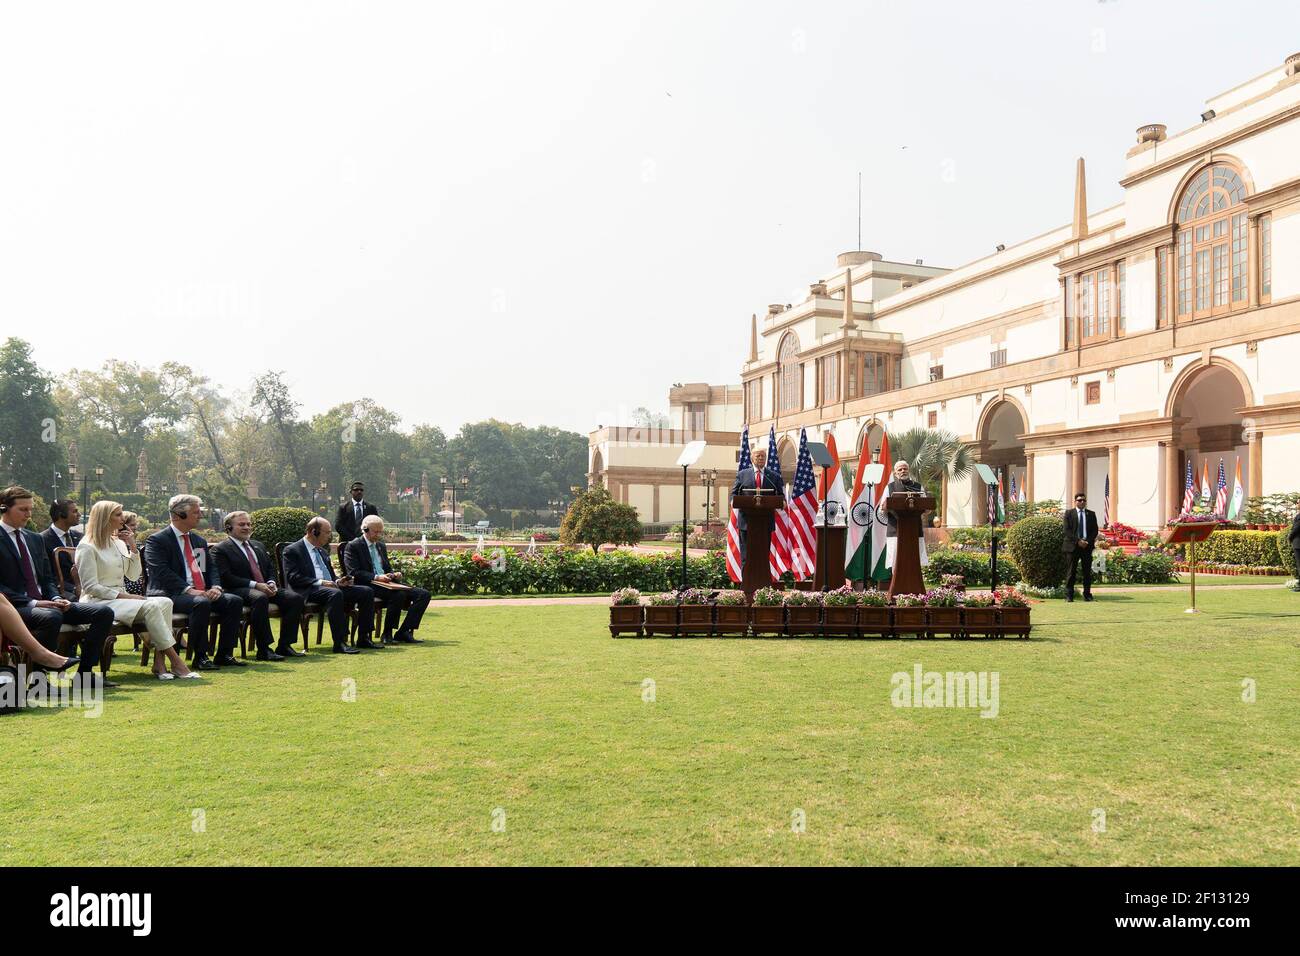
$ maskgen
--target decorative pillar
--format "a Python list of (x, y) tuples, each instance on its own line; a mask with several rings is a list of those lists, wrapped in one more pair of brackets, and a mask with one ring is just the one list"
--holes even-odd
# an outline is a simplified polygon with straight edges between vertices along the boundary
[(1161, 517), (1166, 520), (1178, 514), (1181, 509), (1181, 496), (1182, 478), (1178, 450), (1172, 441), (1163, 445), (1164, 451), (1164, 513)]
[(1072, 505), (1074, 495), (1082, 492), (1086, 493), (1087, 484), (1086, 479), (1086, 467), (1087, 455), (1082, 451), (1075, 451), (1072, 455), (1072, 477), (1071, 481), (1072, 485), (1070, 492), (1069, 500), (1065, 503), (1067, 507)]
[(660, 492), (661, 486), (657, 481), (653, 486), (652, 522), (657, 523), (660, 521)]
[(1253, 308), (1257, 307), (1259, 303), (1259, 281), (1260, 263), (1258, 229), (1258, 216), (1248, 216), (1248, 227), (1248, 307)]
[(1026, 461), (1024, 483), (1026, 502), (1031, 505), (1035, 500), (1034, 469), (1035, 453), (1031, 452), (1026, 452)]
[(1248, 448), (1248, 466), (1249, 474), (1248, 483), (1248, 497), (1257, 497), (1262, 496), (1262, 434), (1257, 427), (1251, 430)]
[(1109, 449), (1110, 514), (1111, 523), (1119, 522), (1119, 445), (1112, 445)]
[(432, 501), (430, 491), (427, 471), (422, 471), (419, 489), (419, 497), (422, 522), (428, 520), (432, 511)]
[(948, 523), (946, 519), (947, 510), (949, 505), (949, 476), (946, 469), (942, 472), (941, 483), (941, 496), (942, 504), (938, 511), (938, 515), (940, 523), (939, 527), (947, 527)]

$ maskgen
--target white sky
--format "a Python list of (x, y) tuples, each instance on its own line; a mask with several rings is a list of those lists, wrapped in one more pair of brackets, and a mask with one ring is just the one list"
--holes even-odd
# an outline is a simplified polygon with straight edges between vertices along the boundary
[(285, 370), (308, 414), (361, 395), (452, 433), (462, 422), (490, 417), (590, 431), (641, 405), (664, 411), (673, 381), (738, 382), (751, 316), (773, 301), (798, 301), (856, 239), (856, 174), (864, 172), (863, 245), (890, 258), (952, 267), (1069, 221), (1076, 155), (1087, 158), (1091, 209), (1119, 202), (1122, 159), (1140, 123), (1165, 122), (1173, 132), (1197, 123), (1205, 99), (1275, 66), (1300, 47), (1300, 6), (1292, 2), (936, 2), (272, 3), (5, 3), (0, 19), (0, 331), (31, 339), (45, 368), (94, 367), (107, 357), (186, 361), (234, 392), (268, 367)]

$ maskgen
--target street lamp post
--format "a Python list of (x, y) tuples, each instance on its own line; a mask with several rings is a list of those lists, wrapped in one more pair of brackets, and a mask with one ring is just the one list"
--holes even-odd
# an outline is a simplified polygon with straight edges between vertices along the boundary
[(451, 518), (450, 522), (452, 535), (457, 533), (456, 522), (456, 506), (457, 490), (458, 485), (463, 496), (469, 485), (469, 480), (468, 476), (463, 475), (458, 477), (441, 476), (439, 480), (444, 492), (449, 488), (451, 492)]
[(706, 504), (704, 525), (707, 532), (712, 516), (712, 492), (717, 480), (718, 474), (716, 469), (703, 469), (701, 472), (702, 482), (706, 490)]

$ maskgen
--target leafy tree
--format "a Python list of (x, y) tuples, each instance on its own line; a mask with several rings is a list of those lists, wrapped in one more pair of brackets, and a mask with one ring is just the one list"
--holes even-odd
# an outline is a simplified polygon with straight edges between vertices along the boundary
[(603, 485), (598, 484), (576, 497), (560, 525), (560, 540), (568, 544), (588, 544), (597, 552), (602, 543), (635, 544), (641, 540), (642, 528), (634, 507), (617, 502)]
[[(909, 464), (913, 475), (938, 502), (942, 497), (942, 480), (945, 472), (950, 481), (958, 481), (973, 472), (975, 460), (970, 447), (951, 431), (916, 427), (900, 433), (888, 435), (891, 459), (895, 462), (905, 459)], [(940, 502), (937, 513), (942, 514), (946, 503)]]
[(292, 474), (299, 483), (306, 483), (309, 489), (315, 489), (315, 482), (309, 479), (302, 466), (299, 450), (299, 425), (297, 416), (300, 405), (294, 401), (288, 385), (284, 381), (282, 372), (268, 371), (253, 382), (252, 405), (266, 414), (279, 439), (281, 447), (287, 457)]
[[(32, 490), (52, 491), (56, 472), (66, 472), (66, 446), (57, 430), (59, 419), (58, 409), (53, 399), (51, 378), (32, 360), (30, 344), (20, 339), (10, 337), (0, 348), (0, 476), (5, 484), (18, 483)], [(67, 484), (62, 484), (59, 491), (66, 492)]]

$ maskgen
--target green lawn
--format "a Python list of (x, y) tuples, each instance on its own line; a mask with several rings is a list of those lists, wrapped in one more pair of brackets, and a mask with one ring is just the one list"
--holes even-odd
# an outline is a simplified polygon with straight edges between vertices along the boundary
[[(306, 659), (218, 674), (200, 685), (154, 683), (125, 655), (114, 674), (126, 681), (95, 720), (72, 710), (31, 712), (0, 718), (10, 782), (0, 790), (0, 864), (792, 863), (981, 864), (1300, 864), (1300, 594), (1271, 590), (1207, 592), (1195, 619), (1183, 614), (1183, 592), (1107, 594), (1094, 604), (1049, 602), (1035, 609), (1036, 633), (1029, 641), (612, 640), (604, 607), (443, 608), (426, 617), (425, 644), (347, 658), (314, 650)], [(891, 673), (924, 669), (998, 672), (999, 715), (987, 720), (971, 709), (896, 709), (890, 704)], [(343, 679), (356, 680), (356, 702), (341, 700)], [(1256, 681), (1257, 701), (1242, 702), (1244, 678)], [(1094, 832), (1094, 808), (1106, 812), (1106, 832)], [(806, 814), (806, 832), (792, 832), (794, 811)], [(655, 702), (642, 701), (646, 678), (655, 681)], [(504, 810), (504, 832), (491, 828), (495, 809)]]

